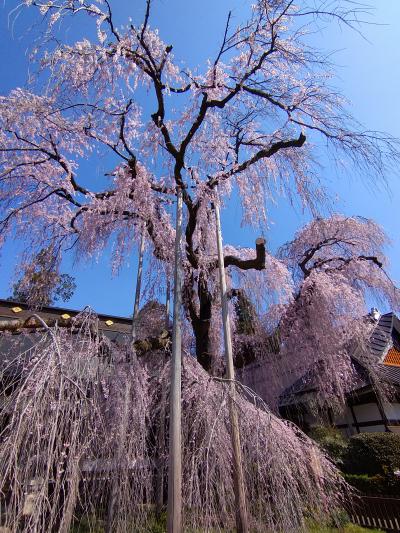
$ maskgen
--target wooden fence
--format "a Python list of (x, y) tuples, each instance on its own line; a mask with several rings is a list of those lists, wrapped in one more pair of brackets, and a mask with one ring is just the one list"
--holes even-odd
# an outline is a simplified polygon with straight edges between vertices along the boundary
[(400, 498), (376, 497), (362, 496), (352, 501), (352, 506), (349, 510), (351, 521), (362, 526), (379, 528), (391, 532), (400, 533)]

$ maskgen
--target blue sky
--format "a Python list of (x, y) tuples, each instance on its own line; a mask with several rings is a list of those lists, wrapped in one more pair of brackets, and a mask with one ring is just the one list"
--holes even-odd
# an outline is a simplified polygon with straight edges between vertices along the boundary
[[(336, 26), (325, 29), (314, 36), (315, 44), (325, 50), (335, 50), (334, 61), (338, 67), (335, 84), (350, 101), (352, 114), (369, 129), (385, 131), (400, 138), (400, 109), (399, 105), (400, 69), (400, 49), (398, 45), (398, 29), (400, 21), (400, 2), (396, 0), (379, 0), (374, 7), (373, 15), (362, 29), (364, 38), (358, 34)], [(177, 0), (155, 0), (152, 25), (162, 27), (161, 36), (166, 42), (174, 45), (175, 56), (184, 58), (192, 65), (202, 64), (208, 57), (212, 57), (220, 42), (228, 10), (232, 7), (234, 16), (239, 18), (249, 3), (244, 0), (197, 1)], [(390, 274), (400, 282), (400, 175), (396, 173), (386, 175), (386, 184), (375, 183), (351, 174), (338, 177), (333, 167), (326, 163), (321, 169), (321, 177), (333, 198), (335, 210), (350, 215), (359, 215), (372, 218), (382, 225), (393, 241), (393, 246), (387, 251), (391, 261)], [(132, 311), (135, 285), (136, 255), (132, 254), (128, 265), (124, 266), (117, 277), (112, 277), (108, 253), (98, 261), (75, 265), (69, 258), (64, 260), (63, 271), (75, 275), (78, 287), (68, 306), (76, 309), (89, 305), (99, 312), (128, 316)], [(0, 11), (0, 94), (7, 94), (13, 87), (25, 85), (28, 70), (27, 51), (32, 40), (32, 33), (28, 32), (29, 18), (20, 17), (10, 26), (7, 15), (16, 4), (6, 1)], [(291, 207), (285, 200), (279, 200), (277, 205), (272, 207), (270, 229), (266, 235), (269, 249), (275, 251), (278, 246), (289, 240), (309, 215)], [(252, 246), (257, 233), (252, 228), (240, 228), (240, 207), (233, 201), (223, 215), (224, 242), (236, 245)], [(11, 242), (4, 247), (0, 259), (0, 298), (9, 295), (15, 267), (21, 248), (18, 242)], [(125, 0), (117, 0), (113, 2), (117, 24), (126, 23), (130, 15), (135, 21), (140, 14), (142, 2), (132, 2)], [(74, 29), (68, 34), (74, 38)]]

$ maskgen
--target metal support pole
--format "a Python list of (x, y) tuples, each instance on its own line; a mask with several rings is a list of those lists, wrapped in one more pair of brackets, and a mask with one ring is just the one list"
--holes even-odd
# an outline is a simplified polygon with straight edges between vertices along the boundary
[(236, 393), (234, 379), (235, 380), (230, 322), (229, 317), (228, 303), (224, 262), (221, 226), (218, 199), (214, 204), (216, 224), (216, 235), (217, 241), (221, 299), (222, 307), (222, 314), (226, 368), (226, 376), (229, 381), (230, 392), (229, 397), (229, 411), (231, 427), (231, 435), (233, 462), (233, 470), (236, 510), (236, 528), (238, 533), (247, 533), (249, 529), (247, 515), (244, 480), (242, 466), (240, 434), (238, 418), (235, 401)]
[[(156, 513), (158, 517), (160, 516), (163, 508), (164, 500), (164, 473), (162, 456), (162, 452), (164, 448), (165, 434), (166, 402), (166, 392), (165, 388), (162, 388), (160, 402), (160, 415), (159, 426), (157, 434), (158, 445), (157, 458), (156, 489)], [(168, 330), (170, 326), (170, 298), (171, 286), (168, 269), (167, 271), (165, 309), (165, 329)]]
[[(166, 282), (166, 291), (165, 312), (165, 329), (169, 330), (170, 322), (170, 301), (171, 285), (169, 277)], [(167, 277), (169, 275), (168, 271), (167, 273)]]
[(166, 408), (166, 389), (162, 387), (160, 401), (160, 410), (159, 425), (157, 433), (157, 442), (158, 440), (157, 454), (156, 487), (156, 493), (155, 497), (156, 503), (156, 515), (160, 517), (163, 509), (164, 501), (164, 467), (163, 454), (165, 439), (165, 430)]
[(182, 274), (181, 242), (182, 236), (182, 192), (179, 187), (177, 191), (175, 257), (174, 274), (174, 298), (172, 344), (171, 369), (170, 392), (170, 409), (169, 442), (168, 487), (167, 524), (167, 533), (181, 533), (182, 513), (181, 475), (182, 469), (181, 444), (181, 334)]

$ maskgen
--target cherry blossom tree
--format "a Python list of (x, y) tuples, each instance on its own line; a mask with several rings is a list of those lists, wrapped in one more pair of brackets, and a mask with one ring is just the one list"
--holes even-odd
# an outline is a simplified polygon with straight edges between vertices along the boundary
[[(296, 338), (296, 358), (300, 366), (303, 357), (318, 364), (318, 389), (327, 400), (339, 400), (339, 404), (343, 404), (345, 395), (355, 380), (354, 358), (365, 367), (378, 391), (385, 392), (382, 365), (370, 354), (368, 342), (375, 321), (367, 318), (367, 301), (374, 301), (392, 310), (400, 309), (400, 292), (386, 271), (388, 264), (384, 249), (389, 245), (388, 237), (376, 223), (368, 219), (335, 215), (325, 219), (316, 219), (298, 232), (294, 240), (281, 248), (281, 256), (293, 271), (298, 280), (298, 292), (293, 304), (285, 316), (282, 340), (288, 353), (295, 348), (290, 339)], [(292, 333), (288, 335), (289, 323)]]
[(368, 302), (375, 302), (393, 310), (400, 309), (400, 291), (387, 273), (388, 263), (385, 253), (390, 241), (382, 228), (371, 220), (359, 217), (348, 217), (336, 214), (326, 218), (317, 218), (298, 231), (293, 240), (280, 248), (278, 255), (292, 273), (294, 284), (294, 295), (292, 300), (285, 305), (271, 306), (265, 318), (256, 320), (253, 332), (243, 336), (239, 335), (238, 344), (246, 342), (251, 348), (246, 355), (264, 361), (265, 370), (269, 373), (267, 391), (264, 395), (270, 406), (277, 406), (280, 394), (299, 378), (304, 378), (304, 385), (310, 385), (315, 391), (310, 406), (317, 412), (329, 408), (339, 410), (344, 406), (346, 395), (358, 380), (357, 369), (360, 364), (380, 395), (390, 395), (390, 388), (385, 382), (383, 366), (370, 352), (368, 342), (376, 322), (368, 313)]
[[(24, 238), (32, 254), (51, 245), (60, 254), (71, 247), (80, 255), (95, 256), (112, 240), (114, 244), (114, 265), (117, 269), (144, 231), (148, 252), (162, 265), (172, 264), (174, 232), (171, 207), (178, 189), (182, 191), (185, 209), (184, 278), (184, 307), (193, 331), (198, 361), (210, 372), (219, 347), (216, 247), (214, 240), (212, 203), (219, 199), (227, 205), (232, 191), (239, 191), (245, 221), (261, 226), (267, 218), (266, 203), (281, 193), (298, 197), (305, 206), (314, 207), (322, 197), (315, 161), (323, 144), (335, 160), (349, 162), (356, 170), (379, 178), (390, 163), (398, 161), (398, 141), (378, 132), (364, 130), (348, 113), (344, 100), (330, 84), (334, 71), (324, 55), (310, 46), (307, 36), (323, 20), (354, 26), (361, 9), (351, 1), (313, 2), (286, 0), (257, 0), (248, 10), (248, 18), (235, 25), (229, 12), (214, 57), (204, 66), (194, 67), (173, 56), (173, 45), (162, 41), (162, 33), (151, 26), (153, 2), (145, 1), (143, 19), (118, 28), (109, 2), (28, 0), (16, 10), (37, 9), (47, 23), (42, 44), (35, 51), (41, 82), (26, 89), (19, 88), (0, 98), (0, 178), (0, 241), (14, 234)], [(255, 250), (226, 247), (224, 262), (233, 284), (239, 279), (244, 285), (254, 278), (277, 300), (288, 301), (292, 288), (286, 265), (268, 254), (261, 240)], [(91, 161), (108, 150), (113, 156), (110, 172), (96, 180), (81, 170), (83, 159)], [(63, 41), (63, 19), (82, 20), (82, 37), (72, 44)], [(90, 23), (98, 30), (93, 40)]]

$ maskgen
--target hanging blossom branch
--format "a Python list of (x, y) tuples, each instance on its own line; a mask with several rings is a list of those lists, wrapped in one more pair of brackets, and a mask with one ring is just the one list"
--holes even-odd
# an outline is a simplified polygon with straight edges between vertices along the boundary
[[(281, 248), (280, 256), (292, 271), (296, 280), (296, 297), (283, 311), (280, 319), (279, 328), (282, 341), (279, 356), (282, 365), (281, 372), (289, 371), (290, 364), (292, 376), (311, 381), (315, 390), (314, 408), (325, 407), (340, 409), (356, 378), (356, 370), (354, 360), (358, 361), (384, 396), (390, 393), (381, 363), (370, 354), (368, 341), (375, 325), (367, 315), (366, 303), (371, 294), (395, 310), (400, 309), (400, 291), (386, 273), (387, 262), (383, 252), (389, 240), (380, 227), (371, 220), (340, 215), (333, 215), (326, 219), (316, 219), (297, 233), (295, 239)], [(296, 366), (293, 361), (292, 354), (296, 350)], [(334, 373), (340, 367), (340, 375)]]
[[(154, 428), (168, 420), (169, 392), (169, 363), (160, 351), (140, 359), (135, 368), (125, 362), (125, 352), (113, 344), (107, 358), (102, 357), (97, 338), (91, 335), (93, 315), (80, 316), (80, 331), (78, 337), (66, 329), (52, 328), (36, 339), (32, 348), (26, 353), (16, 355), (2, 371), (1, 378), (9, 383), (9, 392), (0, 406), (0, 418), (6, 420), (0, 443), (0, 492), (3, 525), (26, 533), (34, 529), (67, 531), (86, 522), (99, 527), (104, 523), (106, 504), (112, 486), (116, 505), (112, 526), (117, 531), (133, 528), (148, 530), (151, 526), (156, 495), (154, 489), (158, 469), (167, 470), (168, 443), (165, 439), (154, 441)], [(248, 401), (250, 390), (246, 390), (236, 396), (242, 440), (242, 455), (251, 526), (254, 531), (288, 531), (302, 529), (307, 518), (321, 519), (333, 507), (342, 505), (346, 487), (339, 473), (314, 443), (294, 426), (275, 417), (259, 399)], [(182, 444), (184, 456), (191, 459), (183, 462), (183, 493), (185, 528), (218, 528), (222, 519), (225, 527), (235, 527), (235, 507), (231, 475), (226, 466), (231, 461), (228, 402), (229, 388), (226, 383), (214, 381), (191, 357), (184, 357), (182, 380), (183, 421)], [(116, 449), (124, 450), (117, 462), (115, 453)], [(268, 498), (257, 499), (257, 494), (269, 494)]]
[[(75, 248), (78, 254), (97, 255), (112, 239), (117, 243), (112, 263), (118, 269), (145, 225), (148, 248), (161, 261), (171, 264), (174, 234), (171, 205), (177, 188), (181, 189), (187, 214), (185, 222), (185, 282), (193, 285), (185, 289), (196, 301), (185, 306), (198, 342), (199, 360), (208, 360), (211, 350), (206, 322), (210, 323), (212, 307), (218, 305), (213, 292), (217, 253), (208, 233), (213, 234), (211, 205), (217, 184), (222, 198), (236, 185), (242, 200), (244, 221), (263, 225), (267, 217), (266, 204), (278, 194), (299, 194), (303, 203), (313, 207), (322, 195), (313, 165), (313, 147), (307, 137), (318, 135), (327, 140), (338, 160), (346, 159), (363, 171), (381, 177), (390, 163), (398, 164), (398, 142), (390, 136), (364, 130), (350, 117), (339, 94), (329, 86), (331, 67), (323, 56), (307, 44), (305, 36), (324, 17), (352, 25), (360, 7), (344, 1), (327, 6), (322, 1), (311, 10), (290, 0), (256, 1), (246, 20), (235, 27), (229, 14), (215, 58), (197, 72), (175, 60), (172, 44), (165, 43), (151, 25), (153, 2), (146, 0), (142, 20), (120, 28), (115, 25), (111, 2), (62, 1), (50, 2), (28, 1), (29, 10), (38, 9), (48, 23), (47, 37), (56, 37), (53, 50), (39, 49), (40, 68), (45, 70), (51, 80), (44, 96), (20, 89), (0, 99), (1, 121), (0, 146), (0, 239), (15, 232), (27, 239), (33, 251), (56, 240), (59, 250)], [(85, 37), (66, 45), (57, 33), (62, 31), (62, 20), (70, 17), (93, 21), (97, 28), (97, 41)], [(83, 158), (93, 161), (96, 152), (110, 152), (119, 162), (102, 177), (85, 176), (77, 163)], [(262, 253), (256, 248), (255, 258), (232, 250), (225, 258), (225, 265), (248, 274), (263, 267)], [(141, 105), (140, 88), (148, 89), (153, 96), (150, 114)]]

